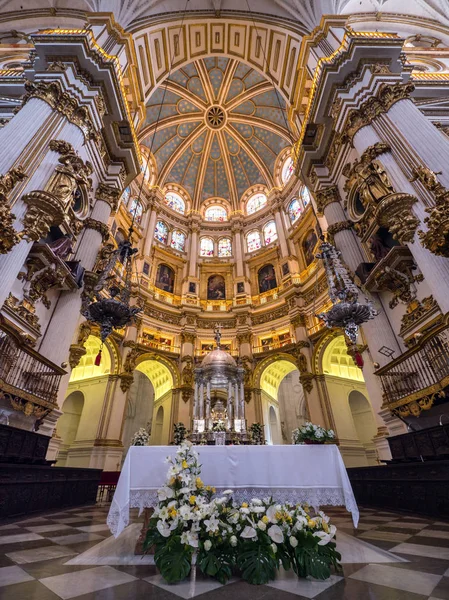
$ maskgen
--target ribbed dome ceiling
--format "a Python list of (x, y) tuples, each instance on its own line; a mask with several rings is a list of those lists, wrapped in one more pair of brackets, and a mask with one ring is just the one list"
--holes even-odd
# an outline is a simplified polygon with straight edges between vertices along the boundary
[[(205, 199), (218, 197), (230, 200), (234, 208), (238, 208), (240, 199), (247, 189), (256, 184), (261, 184), (270, 189), (275, 185), (273, 174), (277, 156), (286, 147), (291, 145), (291, 135), (286, 126), (285, 102), (266, 79), (252, 68), (236, 60), (212, 57), (193, 62), (174, 72), (169, 78), (166, 91), (164, 84), (153, 94), (147, 105), (146, 125), (142, 134), (142, 143), (153, 150), (157, 167), (157, 184), (161, 187), (170, 183), (180, 184), (188, 192), (196, 210)], [(156, 124), (160, 110), (159, 125)]]

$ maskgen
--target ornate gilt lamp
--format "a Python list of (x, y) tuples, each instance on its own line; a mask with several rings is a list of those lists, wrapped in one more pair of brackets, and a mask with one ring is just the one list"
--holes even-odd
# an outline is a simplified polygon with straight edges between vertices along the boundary
[(347, 269), (340, 259), (341, 252), (323, 238), (317, 257), (323, 261), (329, 290), (329, 295), (333, 305), (328, 311), (318, 314), (328, 328), (341, 328), (352, 345), (356, 345), (359, 326), (378, 315), (377, 311), (370, 300), (366, 299), (366, 303), (362, 304), (358, 300), (360, 291), (350, 277)]

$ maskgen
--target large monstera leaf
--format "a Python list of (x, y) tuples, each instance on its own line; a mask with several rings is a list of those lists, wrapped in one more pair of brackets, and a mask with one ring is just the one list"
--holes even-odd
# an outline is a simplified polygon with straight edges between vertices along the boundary
[(231, 576), (235, 560), (232, 552), (228, 552), (223, 548), (219, 548), (219, 549), (201, 552), (198, 558), (198, 564), (200, 569), (203, 574), (213, 577), (223, 584), (227, 582)]
[(162, 546), (157, 547), (155, 553), (155, 563), (165, 580), (169, 583), (174, 583), (182, 581), (189, 575), (191, 568), (192, 549), (184, 544), (181, 544), (179, 535), (171, 538)]
[(252, 584), (258, 585), (265, 584), (274, 579), (277, 567), (277, 561), (270, 544), (258, 541), (254, 542), (253, 541), (242, 544), (238, 557), (237, 564), (242, 574), (242, 578)]

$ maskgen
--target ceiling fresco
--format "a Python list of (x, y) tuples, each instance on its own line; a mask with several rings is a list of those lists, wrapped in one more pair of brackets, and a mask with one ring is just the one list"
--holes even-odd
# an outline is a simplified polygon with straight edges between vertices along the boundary
[(287, 130), (285, 103), (269, 81), (252, 68), (236, 60), (218, 57), (212, 57), (193, 62), (172, 73), (166, 82), (154, 92), (147, 104), (146, 120), (141, 135), (142, 143), (152, 150), (156, 161), (158, 185), (163, 186), (169, 183), (181, 184), (189, 194), (196, 208), (205, 200), (212, 197), (227, 198), (236, 209), (241, 198), (248, 188), (259, 183), (270, 189), (275, 185), (273, 176), (276, 158), (284, 148), (291, 145), (291, 133)]

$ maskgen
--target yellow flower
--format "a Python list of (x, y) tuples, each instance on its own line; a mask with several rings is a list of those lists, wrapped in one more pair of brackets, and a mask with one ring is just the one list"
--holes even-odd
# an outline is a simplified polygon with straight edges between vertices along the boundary
[(279, 521), (282, 520), (283, 516), (282, 512), (278, 511), (275, 514), (276, 521), (277, 520)]
[(173, 508), (169, 511), (169, 514), (171, 518), (172, 518), (176, 517), (177, 513), (177, 510)]
[(207, 486), (206, 487), (206, 491), (210, 492), (211, 490), (211, 486), (209, 485)]
[(189, 501), (191, 505), (194, 505), (196, 502), (196, 497), (195, 495), (191, 495)]
[(214, 487), (213, 486), (211, 490), (212, 492), (213, 493), (215, 494), (216, 492), (216, 488)]
[(182, 464), (182, 468), (185, 469), (189, 468), (188, 467), (188, 464), (186, 460), (183, 460)]
[(316, 521), (312, 519), (309, 519), (308, 524), (309, 527), (314, 528), (316, 525)]
[(173, 485), (175, 482), (176, 478), (174, 477), (173, 476), (170, 480), (169, 485)]
[(196, 485), (198, 489), (202, 489), (204, 486), (204, 484), (199, 476), (198, 478), (197, 476), (196, 481)]
[(269, 522), (269, 518), (265, 515), (264, 515), (261, 520), (262, 520), (263, 523), (268, 524)]
[(327, 533), (329, 532), (329, 528), (327, 523), (324, 520), (322, 523), (322, 527), (325, 532)]
[(248, 503), (244, 502), (243, 502), (241, 506), (243, 508), (248, 508)]

